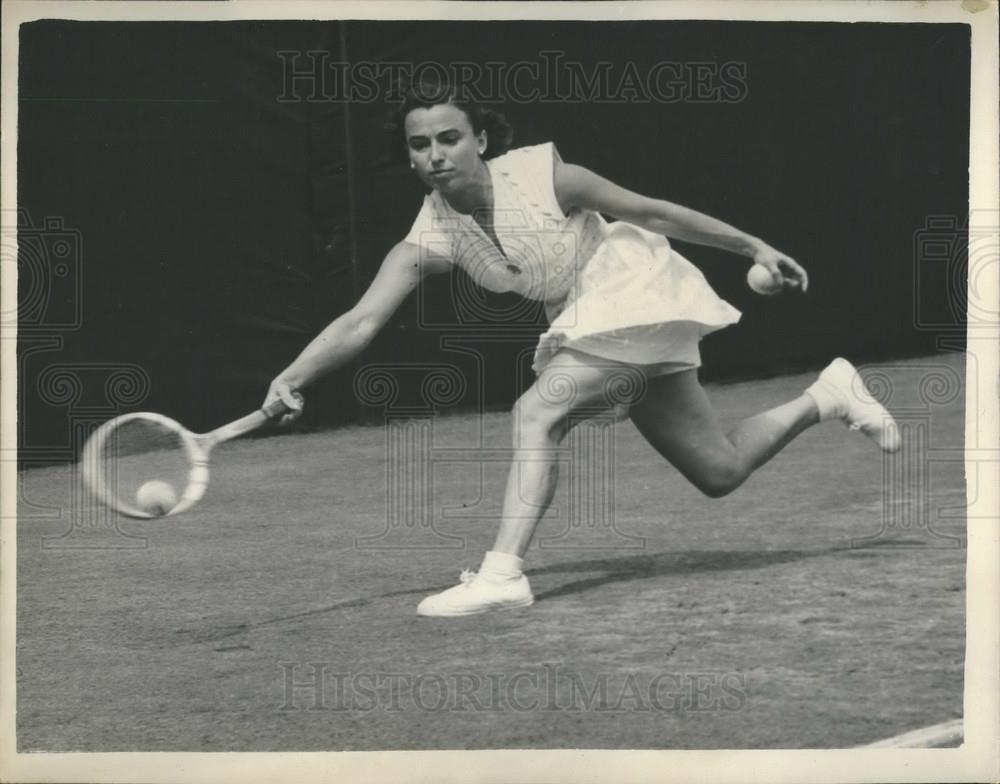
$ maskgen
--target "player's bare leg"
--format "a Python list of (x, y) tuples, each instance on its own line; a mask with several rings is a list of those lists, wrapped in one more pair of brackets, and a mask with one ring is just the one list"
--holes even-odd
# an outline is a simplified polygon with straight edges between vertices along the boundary
[(547, 365), (536, 382), (516, 403), (513, 410), (513, 444), (515, 452), (507, 481), (501, 524), (492, 550), (488, 551), (478, 573), (464, 572), (460, 585), (424, 600), (417, 609), (420, 615), (467, 615), (494, 609), (528, 606), (533, 600), (529, 584), (521, 572), (522, 560), (538, 524), (552, 500), (558, 481), (558, 446), (575, 423), (613, 408), (615, 403), (627, 403), (615, 399), (615, 391), (643, 389), (641, 372), (629, 366), (591, 358), (575, 351), (563, 350)]
[(837, 359), (823, 372), (816, 383), (795, 399), (742, 421), (728, 433), (724, 431), (695, 371), (690, 370), (651, 379), (647, 393), (630, 409), (630, 417), (650, 444), (698, 488), (711, 497), (724, 496), (740, 486), (752, 472), (767, 462), (805, 429), (823, 420), (840, 418), (853, 429), (861, 430), (887, 452), (899, 449), (899, 436), (895, 423), (883, 407), (871, 398), (855, 369), (844, 360)]

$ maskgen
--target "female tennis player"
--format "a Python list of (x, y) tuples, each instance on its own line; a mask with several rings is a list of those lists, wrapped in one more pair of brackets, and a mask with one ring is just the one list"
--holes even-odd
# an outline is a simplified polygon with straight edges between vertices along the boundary
[(371, 285), (354, 307), (329, 324), (271, 384), (265, 404), (281, 399), (297, 415), (302, 412), (300, 392), (322, 374), (344, 364), (361, 352), (425, 276), (460, 268), (491, 292), (514, 292), (544, 302), (550, 325), (538, 342), (533, 366), (538, 378), (513, 406), (514, 456), (508, 479), (499, 531), (478, 572), (463, 572), (460, 584), (422, 600), (416, 611), (424, 616), (460, 616), (533, 604), (533, 596), (521, 561), (557, 486), (555, 449), (578, 419), (605, 410), (630, 419), (649, 443), (703, 493), (714, 498), (729, 494), (808, 426), (838, 418), (871, 438), (886, 452), (899, 449), (899, 430), (885, 409), (870, 396), (853, 365), (836, 358), (799, 397), (741, 422), (725, 433), (697, 377), (700, 337), (738, 321), (740, 313), (716, 295), (700, 271), (669, 246), (667, 236), (728, 250), (768, 269), (775, 283), (798, 293), (808, 289), (808, 273), (793, 259), (759, 239), (711, 217), (670, 202), (634, 193), (580, 166), (562, 161), (551, 143), (508, 150), (512, 131), (500, 115), (477, 104), (459, 87), (419, 85), (408, 90), (396, 117), (412, 170), (430, 190), (409, 234), (389, 251)]

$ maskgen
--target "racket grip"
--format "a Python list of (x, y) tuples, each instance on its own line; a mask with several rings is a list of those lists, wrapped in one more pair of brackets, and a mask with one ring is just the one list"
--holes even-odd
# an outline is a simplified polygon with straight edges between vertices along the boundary
[[(279, 398), (260, 410), (268, 419), (273, 419), (279, 416), (294, 410), (281, 399)], [(299, 402), (301, 407), (302, 398), (301, 395), (297, 393), (292, 394)]]
[(277, 399), (270, 404), (262, 408), (261, 411), (268, 419), (272, 419), (285, 413), (290, 410), (289, 406), (284, 403), (281, 399)]

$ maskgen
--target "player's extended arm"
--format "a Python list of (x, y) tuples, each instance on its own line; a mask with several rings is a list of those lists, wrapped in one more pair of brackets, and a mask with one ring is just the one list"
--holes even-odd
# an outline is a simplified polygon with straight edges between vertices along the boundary
[(428, 274), (447, 271), (450, 267), (446, 260), (436, 257), (430, 257), (417, 246), (406, 242), (399, 242), (389, 251), (374, 279), (364, 294), (352, 308), (337, 318), (306, 346), (296, 359), (272, 381), (265, 405), (278, 397), (297, 412), (301, 407), (301, 399), (297, 393), (320, 376), (349, 362), (367, 346), (386, 323), (401, 303)]
[(604, 213), (654, 232), (686, 241), (721, 248), (750, 258), (768, 268), (778, 281), (805, 290), (808, 284), (808, 277), (804, 269), (788, 256), (774, 249), (762, 240), (710, 216), (668, 201), (648, 197), (628, 190), (580, 166), (556, 161), (554, 175), (554, 185), (557, 198), (564, 212), (576, 207)]

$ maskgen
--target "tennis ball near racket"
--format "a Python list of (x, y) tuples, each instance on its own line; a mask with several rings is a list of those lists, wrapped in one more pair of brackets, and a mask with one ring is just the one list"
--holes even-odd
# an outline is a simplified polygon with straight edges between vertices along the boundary
[(747, 283), (750, 288), (758, 294), (765, 295), (773, 295), (778, 293), (782, 288), (782, 284), (775, 281), (771, 273), (764, 265), (754, 263), (749, 269), (747, 275)]
[(136, 500), (140, 509), (156, 517), (165, 515), (175, 507), (178, 501), (176, 490), (168, 483), (160, 480), (150, 480), (140, 486), (136, 493)]

